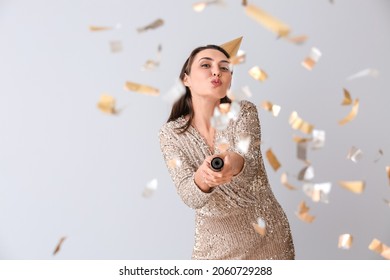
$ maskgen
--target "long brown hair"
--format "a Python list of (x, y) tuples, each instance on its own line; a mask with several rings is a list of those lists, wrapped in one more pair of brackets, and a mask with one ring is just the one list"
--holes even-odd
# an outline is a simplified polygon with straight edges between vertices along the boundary
[[(189, 117), (188, 121), (182, 126), (177, 128), (177, 132), (180, 134), (185, 132), (189, 127), (194, 117), (194, 113), (192, 101), (192, 96), (189, 87), (185, 86), (185, 94), (183, 95), (173, 104), (171, 112), (167, 122), (173, 121), (184, 115), (188, 115)], [(228, 58), (230, 58), (230, 56), (224, 49), (219, 46), (215, 45), (208, 45), (202, 46), (197, 48), (192, 51), (190, 55), (185, 62), (181, 70), (180, 77), (182, 83), (186, 74), (190, 74), (191, 66), (196, 55), (201, 51), (208, 49), (213, 49), (217, 50), (221, 52)], [(231, 100), (226, 96), (220, 99), (220, 103), (231, 103)]]

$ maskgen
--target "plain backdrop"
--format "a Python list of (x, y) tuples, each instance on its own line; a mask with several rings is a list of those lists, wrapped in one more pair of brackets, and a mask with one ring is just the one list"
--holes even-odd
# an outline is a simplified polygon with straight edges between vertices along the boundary
[[(226, 0), (223, 5), (209, 5), (200, 13), (191, 8), (196, 1), (150, 0), (137, 1), (121, 0), (34, 0), (1, 0), (0, 7), (0, 259), (190, 259), (194, 235), (194, 212), (181, 201), (169, 176), (159, 148), (158, 131), (170, 113), (170, 105), (162, 98), (175, 83), (182, 65), (193, 48), (206, 44), (221, 44), (243, 35), (241, 49), (246, 52), (246, 62), (234, 68), (232, 91), (248, 85), (253, 95), (247, 99), (257, 105), (262, 127), (262, 149), (272, 190), (289, 217), (298, 259), (383, 259), (380, 255), (368, 250), (368, 245), (375, 238), (390, 246), (390, 208), (383, 199), (390, 199), (390, 186), (385, 167), (390, 165), (389, 105), (390, 101), (390, 0), (272, 0), (248, 0), (290, 26), (292, 35), (307, 35), (307, 41), (299, 45), (284, 40), (247, 16), (240, 0)], [(332, 183), (329, 203), (315, 202), (302, 191), (303, 182), (296, 178), (305, 163), (297, 158), (293, 136), (311, 137), (291, 128), (288, 120), (292, 111), (297, 111), (300, 117), (326, 133), (325, 147), (317, 150), (308, 149), (308, 158), (315, 172), (312, 183)], [(343, 88), (348, 89), (353, 99), (359, 98), (360, 104), (356, 119), (342, 126), (337, 123), (351, 111), (351, 106), (342, 106)], [(113, 95), (121, 112), (118, 116), (105, 114), (96, 107), (101, 94)], [(160, 89), (160, 96), (150, 96), (123, 90), (126, 80), (149, 85)], [(311, 225), (302, 221), (295, 214), (301, 201), (305, 201), (316, 218)], [(310, 53), (312, 47), (318, 48), (323, 54), (311, 72), (300, 64)], [(337, 183), (341, 181), (365, 181), (366, 187), (362, 194), (351, 193)], [(267, 72), (268, 80), (261, 82), (253, 79), (247, 71), (256, 65)], [(157, 49), (160, 44), (162, 49), (159, 68), (143, 72), (142, 67), (148, 59), (158, 59)], [(353, 236), (353, 246), (348, 250), (338, 248), (338, 236), (347, 233)], [(264, 155), (270, 147), (281, 163), (281, 169), (274, 171)], [(263, 101), (269, 101), (282, 106), (277, 118), (260, 106)], [(369, 68), (378, 70), (379, 75), (347, 80), (352, 75)], [(147, 183), (156, 178), (159, 185), (150, 198), (142, 195)], [(165, 21), (161, 27), (140, 33), (136, 30), (160, 18)], [(357, 163), (346, 158), (352, 146), (361, 149), (363, 156)], [(290, 191), (279, 182), (283, 172), (288, 172), (288, 181), (299, 189)], [(90, 25), (118, 27), (107, 31), (93, 32), (88, 29)], [(122, 52), (112, 52), (109, 45), (113, 40), (122, 43)], [(52, 254), (61, 237), (66, 237), (57, 255)]]

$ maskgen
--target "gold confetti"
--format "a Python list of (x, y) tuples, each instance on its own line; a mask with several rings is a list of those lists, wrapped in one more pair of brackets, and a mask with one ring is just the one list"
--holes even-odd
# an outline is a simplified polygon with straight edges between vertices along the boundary
[(348, 115), (343, 119), (340, 121), (339, 122), (340, 125), (343, 125), (353, 120), (356, 116), (358, 112), (359, 104), (359, 98), (355, 99), (352, 109)]
[(386, 166), (386, 171), (389, 182), (388, 182), (390, 186), (390, 166)]
[(270, 147), (266, 152), (266, 156), (272, 168), (276, 171), (281, 167), (281, 165), (277, 158), (272, 151)]
[(225, 138), (218, 138), (218, 140), (216, 142), (216, 148), (222, 153), (226, 152), (228, 150), (230, 146), (228, 140)]
[(112, 53), (117, 53), (122, 51), (123, 49), (122, 42), (120, 41), (111, 41), (110, 44), (110, 48)]
[(273, 103), (268, 101), (263, 101), (261, 105), (265, 110), (272, 112), (273, 116), (276, 117), (279, 115), (281, 108), (281, 106), (274, 104)]
[(136, 83), (132, 82), (126, 82), (124, 88), (125, 90), (130, 91), (134, 91), (139, 93), (148, 95), (157, 96), (159, 95), (159, 90), (150, 86)]
[(293, 141), (297, 143), (301, 143), (308, 142), (312, 141), (312, 138), (308, 138), (297, 136), (293, 136)]
[(372, 251), (373, 251), (379, 254), (386, 259), (390, 260), (390, 247), (387, 246), (377, 239), (373, 239), (368, 248)]
[(193, 4), (193, 10), (197, 12), (202, 12), (207, 6), (212, 5), (220, 4), (224, 4), (225, 3), (221, 0), (208, 0), (210, 1), (206, 1), (198, 2)]
[(306, 162), (307, 162), (307, 143), (306, 141), (304, 142), (298, 142), (297, 145), (297, 158), (302, 160)]
[(212, 118), (211, 116), (210, 122), (211, 126), (218, 130), (222, 130), (226, 129), (230, 121), (231, 120), (235, 120), (238, 118), (238, 114), (240, 110), (240, 106), (238, 102), (234, 101), (233, 101), (229, 104), (224, 103), (217, 106), (214, 108), (214, 112)]
[(310, 215), (309, 212), (310, 208), (308, 207), (304, 201), (302, 201), (299, 205), (298, 210), (295, 214), (299, 217), (298, 218), (307, 223), (311, 223), (315, 220), (315, 216)]
[(365, 187), (365, 182), (363, 181), (339, 181), (339, 184), (344, 188), (350, 191), (355, 193), (360, 194), (364, 191)]
[(172, 159), (168, 161), (168, 167), (172, 169), (176, 168), (181, 166), (182, 163), (180, 159)]
[(360, 159), (361, 161), (362, 155), (363, 155), (361, 150), (353, 146), (352, 146), (347, 155), (347, 159), (349, 159), (354, 162), (357, 163)]
[(148, 198), (152, 196), (156, 190), (158, 185), (158, 183), (157, 179), (152, 179), (154, 180), (149, 181), (144, 189), (143, 194), (142, 192), (143, 197)]
[(352, 235), (350, 234), (343, 234), (339, 236), (338, 244), (338, 248), (345, 249), (350, 249), (352, 245), (353, 239)]
[(321, 53), (318, 48), (313, 47), (308, 57), (306, 57), (304, 61), (301, 63), (303, 67), (304, 67), (309, 70), (312, 70), (315, 65), (318, 61), (322, 54)]
[(243, 6), (247, 6), (247, 0), (242, 0), (242, 4)]
[(66, 238), (67, 237), (61, 237), (55, 248), (54, 252), (53, 250), (53, 255), (56, 255), (60, 250), (62, 245)]
[(287, 36), (290, 32), (290, 27), (278, 19), (267, 13), (254, 5), (246, 5), (245, 8), (246, 12), (248, 16), (255, 20), (266, 28), (275, 33), (279, 36), (277, 37), (283, 37)]
[(143, 27), (137, 28), (137, 30), (139, 33), (144, 32), (151, 29), (155, 29), (163, 25), (164, 24), (164, 20), (162, 19), (158, 19), (156, 20), (148, 25), (147, 25)]
[(115, 108), (115, 100), (112, 96), (104, 94), (103, 93), (100, 97), (100, 98), (97, 105), (98, 109), (107, 114), (116, 114), (118, 113), (116, 109)]
[(292, 190), (297, 190), (297, 188), (290, 184), (289, 184), (287, 176), (287, 173), (283, 172), (285, 173), (282, 173), (281, 178), (281, 182), (287, 189)]
[(315, 183), (317, 184), (309, 183), (305, 183), (303, 186), (303, 190), (305, 194), (311, 198), (314, 202), (318, 202), (329, 203), (328, 196), (330, 192), (331, 188), (331, 184), (332, 183), (329, 182), (325, 183)]
[(379, 71), (375, 69), (370, 68), (361, 71), (348, 77), (347, 80), (352, 80), (358, 78), (369, 76), (376, 78), (379, 74)]
[(158, 47), (157, 54), (157, 60), (147, 60), (145, 63), (142, 68), (143, 71), (149, 70), (153, 70), (157, 68), (159, 66), (161, 58), (161, 52), (162, 48), (160, 44)]
[(290, 116), (289, 121), (289, 122), (293, 129), (297, 130), (301, 130), (304, 133), (308, 133), (306, 134), (312, 133), (314, 126), (306, 122), (297, 115), (299, 114), (295, 111), (293, 111)]
[(252, 225), (257, 233), (258, 233), (262, 236), (264, 236), (266, 233), (266, 225), (265, 221), (261, 218), (260, 217), (257, 219), (257, 223), (252, 223)]
[(89, 25), (89, 30), (93, 32), (100, 31), (105, 31), (114, 29), (114, 27), (110, 27), (98, 26), (91, 25), (90, 27)]
[(289, 42), (297, 44), (302, 44), (309, 38), (305, 35), (300, 35), (302, 36), (286, 37), (286, 38)]
[(262, 70), (257, 66), (253, 66), (249, 71), (250, 76), (256, 80), (261, 81), (265, 81), (268, 77), (267, 73), (263, 70)]
[(341, 105), (351, 105), (352, 103), (352, 99), (350, 94), (349, 91), (344, 88), (343, 90), (344, 92), (344, 97), (343, 101)]

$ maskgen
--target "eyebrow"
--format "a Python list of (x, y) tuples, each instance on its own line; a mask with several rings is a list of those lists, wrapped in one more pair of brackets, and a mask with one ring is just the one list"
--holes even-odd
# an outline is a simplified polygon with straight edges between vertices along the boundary
[[(204, 59), (212, 61), (213, 61), (215, 60), (209, 57), (203, 57), (198, 60), (200, 61)], [(222, 60), (218, 63), (230, 63), (230, 62), (226, 60)]]

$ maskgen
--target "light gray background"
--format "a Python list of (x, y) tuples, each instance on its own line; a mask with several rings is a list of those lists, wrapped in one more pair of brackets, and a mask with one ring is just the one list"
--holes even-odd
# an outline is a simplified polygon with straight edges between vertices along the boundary
[[(192, 10), (193, 1), (66, 0), (48, 1), (6, 0), (0, 2), (0, 236), (0, 259), (190, 259), (194, 230), (194, 212), (182, 203), (175, 190), (160, 153), (157, 131), (167, 118), (170, 108), (160, 97), (147, 96), (122, 90), (126, 80), (143, 83), (159, 88), (163, 96), (173, 84), (185, 59), (193, 48), (208, 43), (220, 44), (240, 36), (244, 36), (241, 48), (247, 52), (247, 62), (235, 68), (232, 89), (249, 86), (253, 94), (251, 99), (258, 107), (262, 125), (263, 142), (262, 151), (271, 147), (283, 165), (276, 173), (266, 161), (266, 166), (273, 191), (285, 210), (290, 221), (298, 259), (383, 259), (367, 248), (374, 237), (390, 246), (390, 209), (382, 200), (390, 198), (390, 188), (384, 168), (390, 164), (389, 105), (390, 0), (335, 0), (333, 4), (325, 0), (296, 0), (250, 1), (290, 25), (293, 35), (308, 35), (308, 42), (298, 46), (282, 40), (245, 15), (240, 0), (227, 0), (225, 6), (209, 6), (200, 14)], [(299, 187), (303, 184), (294, 178), (305, 164), (296, 158), (296, 147), (291, 135), (304, 135), (290, 128), (288, 117), (293, 110), (318, 129), (326, 130), (326, 143), (323, 149), (309, 152), (308, 156), (315, 170), (314, 183), (331, 182), (330, 204), (315, 203), (301, 191), (289, 191), (279, 182), (282, 172), (289, 172), (291, 183)], [(359, 114), (355, 120), (342, 127), (337, 123), (349, 113), (350, 107), (340, 106), (344, 87), (350, 90), (352, 97), (360, 99)], [(95, 105), (103, 92), (116, 97), (119, 108), (126, 107), (119, 116), (101, 114)], [(366, 190), (360, 195), (344, 190), (336, 183), (340, 180), (366, 180)], [(314, 45), (324, 54), (311, 73), (300, 65)], [(312, 224), (305, 224), (294, 215), (301, 200), (306, 201), (316, 219)], [(146, 60), (155, 59), (158, 44), (162, 44), (163, 52), (160, 67), (154, 71), (140, 71)], [(269, 73), (269, 79), (263, 83), (253, 80), (246, 72), (256, 64)], [(258, 106), (264, 99), (283, 106), (277, 119)], [(370, 67), (381, 71), (377, 78), (369, 77), (348, 81), (348, 76)], [(350, 250), (337, 249), (338, 235), (352, 233), (355, 242)], [(140, 34), (135, 30), (158, 18), (166, 20), (163, 27)], [(361, 162), (353, 163), (345, 158), (353, 144), (364, 152)], [(148, 199), (142, 197), (146, 182), (158, 178), (158, 190)], [(104, 32), (89, 32), (88, 25), (112, 26), (121, 23), (122, 28)], [(110, 40), (121, 40), (124, 48), (120, 53), (110, 53)], [(59, 254), (51, 255), (61, 236), (67, 236)], [(380, 148), (385, 154), (375, 163)]]

